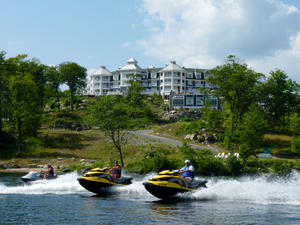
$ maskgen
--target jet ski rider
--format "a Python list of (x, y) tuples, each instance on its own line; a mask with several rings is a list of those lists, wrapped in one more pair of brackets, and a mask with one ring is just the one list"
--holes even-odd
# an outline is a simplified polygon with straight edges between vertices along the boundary
[(188, 187), (188, 183), (191, 183), (193, 180), (195, 174), (194, 167), (191, 165), (189, 160), (185, 160), (185, 165), (181, 170), (180, 168), (180, 173), (182, 173), (183, 179), (185, 186), (186, 187)]
[(48, 169), (46, 173), (45, 173), (43, 177), (44, 179), (50, 177), (50, 176), (54, 176), (54, 170), (50, 163), (49, 162), (47, 166), (48, 168)]
[(115, 180), (121, 177), (121, 167), (118, 163), (118, 161), (116, 161), (115, 160), (114, 165), (110, 170), (112, 175), (111, 175), (114, 182), (115, 182)]

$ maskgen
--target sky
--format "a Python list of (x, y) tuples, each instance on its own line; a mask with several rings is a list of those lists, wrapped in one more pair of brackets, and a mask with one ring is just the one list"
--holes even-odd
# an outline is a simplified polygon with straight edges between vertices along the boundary
[(126, 64), (126, 60), (132, 57), (136, 58), (142, 68), (150, 66), (162, 67), (171, 60), (175, 60), (181, 66), (209, 69), (222, 64), (228, 55), (233, 54), (249, 65), (254, 70), (268, 75), (271, 70), (280, 69), (285, 71), (290, 78), (300, 83), (300, 0), (115, 0), (111, 1), (99, 0), (0, 0), (0, 50), (4, 50), (9, 58), (21, 54), (27, 54), (29, 58), (38, 58), (42, 64), (55, 65), (68, 61), (75, 62), (82, 66), (86, 67), (90, 74), (102, 65), (113, 71)]

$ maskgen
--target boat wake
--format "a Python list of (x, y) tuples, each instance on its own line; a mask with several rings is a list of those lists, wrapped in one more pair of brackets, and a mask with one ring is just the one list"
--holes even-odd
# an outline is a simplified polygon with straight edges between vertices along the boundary
[[(204, 188), (197, 191), (177, 195), (180, 200), (187, 201), (226, 201), (243, 202), (259, 204), (275, 204), (296, 205), (300, 205), (300, 172), (294, 172), (287, 178), (272, 178), (266, 175), (265, 176), (251, 177), (247, 176), (239, 178), (220, 178), (214, 177), (208, 178), (207, 188)], [(0, 194), (26, 194), (30, 195), (51, 194), (76, 194), (93, 195), (93, 193), (89, 192), (79, 185), (77, 178), (80, 176), (75, 172), (63, 175), (60, 175), (57, 179), (36, 181), (29, 184), (23, 184), (16, 186), (8, 186), (0, 182)], [(155, 175), (153, 174), (149, 174), (144, 177), (135, 177), (132, 184), (124, 187), (120, 187), (110, 190), (112, 195), (116, 194), (127, 199), (139, 201), (157, 201), (158, 199), (146, 191), (142, 183)]]
[(7, 186), (3, 184), (0, 183), (0, 194), (71, 194), (82, 193), (86, 191), (81, 187), (77, 181), (77, 177), (79, 177), (79, 175), (75, 172), (72, 173), (67, 174), (63, 175), (60, 175), (57, 179), (49, 180), (41, 180), (32, 182), (28, 184), (23, 184), (16, 186)]
[(195, 199), (200, 200), (235, 201), (252, 203), (259, 204), (277, 204), (296, 205), (300, 205), (300, 172), (293, 172), (289, 178), (270, 178), (269, 176), (249, 177), (244, 177), (236, 179), (209, 179), (207, 186), (208, 188), (197, 191), (183, 196), (185, 198)]

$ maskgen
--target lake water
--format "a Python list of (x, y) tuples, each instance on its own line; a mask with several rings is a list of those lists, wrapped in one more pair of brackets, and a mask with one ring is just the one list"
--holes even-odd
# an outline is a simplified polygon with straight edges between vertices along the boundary
[(81, 187), (75, 179), (80, 175), (73, 173), (59, 176), (56, 180), (36, 182), (30, 185), (24, 185), (20, 179), (21, 174), (6, 174), (0, 173), (0, 224), (130, 224), (300, 224), (300, 173), (295, 172), (287, 179), (274, 179), (266, 176), (254, 177), (244, 177), (237, 179), (225, 179), (212, 177), (208, 179), (207, 189), (203, 189), (196, 192), (180, 195), (176, 201), (168, 202), (163, 202), (151, 195), (144, 189), (142, 182), (154, 174), (143, 177), (135, 177), (134, 183), (126, 187), (115, 189), (104, 196), (95, 196)]

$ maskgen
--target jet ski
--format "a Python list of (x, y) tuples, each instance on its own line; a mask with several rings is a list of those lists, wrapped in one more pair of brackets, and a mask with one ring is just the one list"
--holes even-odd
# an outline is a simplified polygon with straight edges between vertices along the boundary
[(167, 199), (172, 197), (178, 193), (182, 193), (192, 191), (194, 191), (201, 188), (206, 188), (206, 185), (207, 181), (205, 180), (193, 180), (193, 182), (189, 183), (187, 188), (186, 186), (185, 186), (181, 176), (179, 174), (179, 170), (169, 171), (171, 170), (165, 170), (160, 172), (155, 176), (142, 184), (144, 185), (147, 191), (156, 197), (162, 199)]
[(34, 171), (30, 171), (29, 173), (21, 177), (21, 179), (25, 182), (30, 182), (40, 180), (45, 180), (56, 179), (57, 177), (57, 176), (55, 173), (53, 176), (49, 176), (45, 178), (43, 178), (43, 175), (39, 172)]
[(123, 177), (119, 178), (114, 181), (113, 180), (110, 173), (108, 172), (109, 168), (96, 168), (91, 170), (84, 175), (77, 179), (80, 185), (89, 191), (97, 194), (101, 194), (109, 188), (115, 186), (123, 186), (128, 185), (132, 183), (132, 177)]

